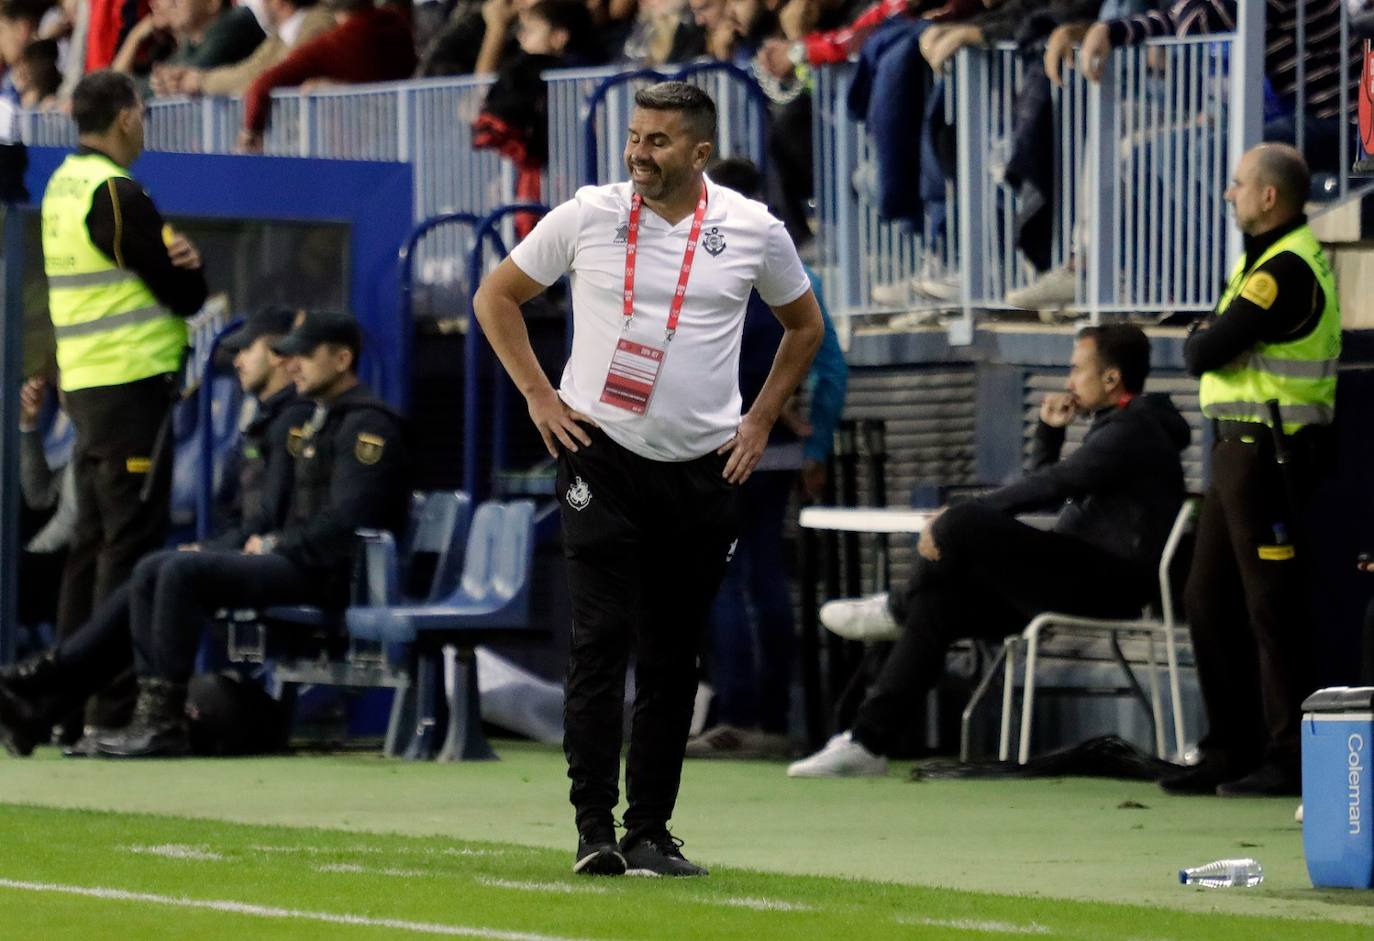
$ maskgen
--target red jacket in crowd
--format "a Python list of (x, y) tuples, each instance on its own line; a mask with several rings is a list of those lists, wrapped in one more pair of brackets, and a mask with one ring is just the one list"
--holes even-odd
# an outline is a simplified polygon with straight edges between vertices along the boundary
[(342, 24), (294, 50), (287, 58), (258, 77), (245, 94), (245, 129), (259, 134), (266, 128), (270, 107), (270, 94), (276, 88), (298, 86), (311, 79), (326, 79), (343, 83), (355, 84), (406, 79), (414, 72), (416, 61), (410, 23), (404, 14), (389, 6), (352, 11)]

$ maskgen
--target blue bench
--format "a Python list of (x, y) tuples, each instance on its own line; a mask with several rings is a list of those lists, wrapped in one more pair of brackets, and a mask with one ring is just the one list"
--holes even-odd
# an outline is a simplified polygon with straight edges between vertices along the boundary
[[(285, 701), (290, 702), (301, 684), (395, 688), (384, 753), (394, 755), (414, 752), (413, 744), (402, 742), (402, 730), (410, 726), (417, 674), (413, 647), (408, 644), (388, 644), (349, 636), (344, 627), (344, 612), (302, 605), (227, 612), (230, 659), (272, 664)], [(424, 602), (447, 597), (457, 586), (472, 517), (470, 497), (455, 491), (413, 495), (407, 528), (399, 544), (389, 531), (359, 531), (363, 545), (352, 603), (372, 606)]]

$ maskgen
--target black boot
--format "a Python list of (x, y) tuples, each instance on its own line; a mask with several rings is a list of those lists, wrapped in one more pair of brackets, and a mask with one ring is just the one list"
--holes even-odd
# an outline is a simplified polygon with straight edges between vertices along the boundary
[(0, 671), (0, 744), (11, 754), (17, 757), (27, 757), (36, 745), (49, 740), (52, 724), (52, 704), (58, 683), (58, 668), (55, 652), (50, 651)]
[(163, 679), (139, 677), (138, 696), (130, 724), (124, 728), (107, 732), (97, 739), (96, 746), (100, 755), (108, 757), (175, 757), (190, 754), (187, 720), (185, 714), (186, 686)]

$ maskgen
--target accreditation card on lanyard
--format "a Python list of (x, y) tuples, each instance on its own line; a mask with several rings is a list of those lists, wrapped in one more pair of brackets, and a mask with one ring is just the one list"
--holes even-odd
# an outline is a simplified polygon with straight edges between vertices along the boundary
[(650, 404), (671, 340), (675, 334), (707, 206), (707, 189), (704, 182), (694, 215), (675, 292), (671, 303), (665, 333), (657, 343), (652, 336), (640, 341), (632, 336), (634, 325), (634, 291), (639, 223), (642, 200), (638, 192), (632, 196), (626, 244), (623, 322), (622, 332), (612, 356), (600, 402), (643, 416)]

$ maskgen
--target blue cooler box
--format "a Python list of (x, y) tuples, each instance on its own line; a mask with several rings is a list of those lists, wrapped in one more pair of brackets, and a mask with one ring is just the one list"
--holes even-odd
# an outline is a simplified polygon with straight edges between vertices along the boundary
[(1317, 887), (1374, 888), (1374, 687), (1331, 687), (1312, 694), (1303, 703), (1302, 759), (1304, 852), (1311, 881)]

